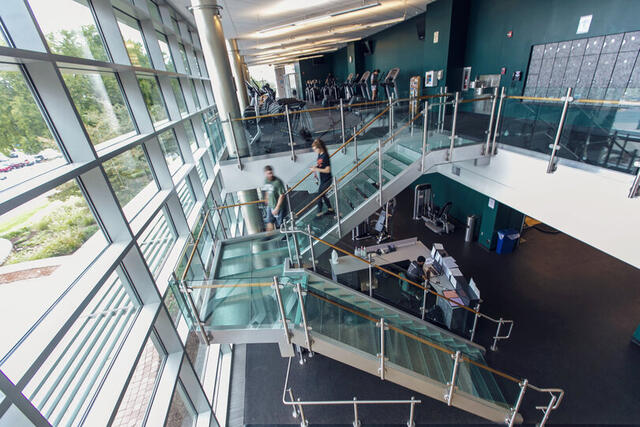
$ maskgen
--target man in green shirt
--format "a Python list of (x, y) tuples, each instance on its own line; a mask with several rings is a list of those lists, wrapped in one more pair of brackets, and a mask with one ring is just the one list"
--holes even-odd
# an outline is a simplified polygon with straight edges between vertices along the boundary
[(266, 193), (267, 208), (266, 206), (266, 231), (272, 231), (275, 227), (279, 228), (282, 223), (286, 212), (285, 203), (285, 188), (283, 182), (274, 175), (272, 167), (268, 165), (264, 167), (265, 181), (262, 191)]

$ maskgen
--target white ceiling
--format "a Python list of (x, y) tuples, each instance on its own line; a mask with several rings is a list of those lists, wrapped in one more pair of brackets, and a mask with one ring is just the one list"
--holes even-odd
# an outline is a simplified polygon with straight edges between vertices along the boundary
[[(347, 42), (364, 38), (425, 11), (427, 4), (434, 0), (217, 0), (222, 7), (222, 20), (226, 38), (236, 38), (242, 55), (248, 64), (273, 63), (285, 61), (292, 62), (297, 58), (328, 52), (345, 46)], [(381, 5), (335, 16), (328, 15), (376, 3)], [(190, 0), (168, 0), (183, 10), (190, 5)]]

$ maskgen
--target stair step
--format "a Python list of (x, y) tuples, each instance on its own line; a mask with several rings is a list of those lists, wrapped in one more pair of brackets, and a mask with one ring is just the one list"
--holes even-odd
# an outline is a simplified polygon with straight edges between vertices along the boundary
[(389, 150), (384, 154), (407, 166), (411, 165), (415, 160), (411, 159), (407, 156), (400, 153)]

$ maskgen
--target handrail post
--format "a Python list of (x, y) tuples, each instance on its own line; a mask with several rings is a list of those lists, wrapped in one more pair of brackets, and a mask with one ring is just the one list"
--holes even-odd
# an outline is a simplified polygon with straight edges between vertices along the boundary
[[(285, 190), (287, 205), (289, 211), (291, 222), (292, 229), (295, 229), (296, 224), (295, 223), (295, 216), (291, 206), (289, 186), (285, 185)], [(297, 261), (298, 268), (302, 268), (300, 253), (297, 237), (294, 233), (292, 236), (293, 239), (296, 258), (296, 263)]]
[(640, 161), (636, 162), (635, 162), (634, 166), (638, 167), (638, 171), (633, 182), (628, 195), (629, 198), (633, 198), (638, 197), (639, 192), (638, 190), (640, 187)]
[(309, 223), (307, 226), (307, 231), (309, 239), (309, 247), (311, 258), (312, 264), (312, 268), (315, 273), (316, 270), (316, 266), (315, 255), (313, 245), (314, 242), (312, 237), (311, 236), (311, 227)]
[(459, 103), (459, 98), (460, 92), (456, 92), (455, 95), (454, 105), (454, 109), (452, 121), (452, 126), (450, 138), (450, 146), (446, 158), (447, 161), (452, 161), (454, 148), (455, 146), (456, 133), (457, 119)]
[(392, 103), (391, 99), (388, 100), (389, 106), (388, 117), (389, 131), (389, 135), (392, 135), (393, 121), (393, 114)]
[(340, 110), (341, 126), (342, 146), (342, 150), (343, 154), (346, 153), (346, 149), (345, 142), (346, 141), (345, 136), (345, 130), (344, 109), (344, 105), (343, 100), (344, 99), (340, 98)]
[(373, 298), (373, 276), (372, 257), (370, 253), (367, 254), (369, 265), (368, 263), (369, 292), (369, 296)]
[(309, 330), (303, 296), (303, 291), (300, 283), (296, 283), (296, 288), (298, 296), (298, 300), (300, 307), (303, 324), (305, 338), (305, 342), (309, 351), (309, 357), (313, 357), (312, 344), (312, 340), (309, 334)]
[(511, 415), (506, 421), (509, 427), (512, 427), (515, 421), (517, 414), (522, 402), (528, 384), (528, 380), (524, 379), (522, 383), (520, 383), (521, 389), (517, 399), (516, 404), (511, 410)]
[[(291, 233), (285, 233), (286, 242), (289, 255), (289, 260), (291, 264), (292, 266), (293, 264), (293, 254), (291, 250), (291, 246), (289, 243), (289, 234)], [(286, 225), (285, 223), (285, 227), (286, 229)]]
[(287, 344), (291, 344), (291, 337), (289, 331), (286, 317), (283, 304), (280, 288), (281, 285), (279, 284), (277, 276), (274, 276), (273, 278), (274, 284), (273, 282), (273, 287), (275, 291), (276, 297), (278, 304), (280, 314), (283, 325), (283, 329), (285, 334)]
[(565, 96), (562, 110), (560, 119), (551, 152), (547, 169), (547, 173), (554, 173), (557, 167), (556, 162), (556, 158), (558, 147), (564, 126), (568, 109), (569, 103), (573, 100), (572, 96), (572, 89), (573, 88), (569, 87)]
[(234, 145), (236, 158), (237, 158), (238, 167), (241, 171), (243, 168), (241, 161), (240, 156), (240, 155), (236, 138), (235, 132), (232, 121), (230, 112), (227, 113), (227, 118), (229, 125), (229, 127), (231, 131), (232, 141)]
[(220, 226), (223, 232), (224, 240), (228, 239), (228, 238), (225, 227), (224, 228), (224, 223), (220, 210), (214, 197), (212, 197), (212, 199), (213, 205), (215, 210), (218, 215), (220, 223)]
[(411, 398), (410, 409), (410, 413), (409, 420), (407, 423), (407, 427), (415, 427), (414, 417), (415, 409), (415, 399), (413, 395)]
[(353, 401), (354, 401), (353, 405), (354, 411), (354, 416), (353, 427), (361, 427), (361, 423), (358, 416), (357, 397), (353, 397)]
[(377, 355), (380, 360), (380, 366), (378, 370), (380, 374), (380, 379), (383, 380), (385, 379), (384, 373), (385, 375), (385, 341), (384, 332), (386, 327), (384, 318), (381, 318), (379, 322), (377, 322), (376, 326), (380, 327), (380, 353)]
[[(306, 420), (303, 409), (303, 405), (302, 404), (298, 404), (298, 409), (300, 416), (300, 426), (303, 427), (308, 427), (308, 420)], [(297, 398), (297, 401), (300, 402), (300, 398)]]
[(448, 385), (449, 387), (447, 392), (444, 396), (447, 401), (447, 405), (451, 407), (451, 403), (455, 388), (458, 373), (458, 369), (460, 361), (460, 351), (456, 351), (455, 355), (452, 355), (452, 358), (454, 358), (454, 363), (451, 381)]
[(492, 142), (490, 155), (496, 155), (496, 140), (499, 130), (500, 120), (502, 112), (504, 101), (506, 97), (506, 87), (503, 86), (501, 89), (500, 101), (499, 101), (497, 114), (496, 116), (495, 125), (492, 137)]
[(498, 325), (495, 336), (494, 335), (494, 340), (492, 345), (491, 348), (492, 351), (496, 351), (497, 349), (497, 342), (499, 338), (499, 335), (502, 323), (503, 323), (503, 318), (501, 317), (498, 322)]
[(382, 193), (383, 185), (383, 170), (382, 163), (383, 165), (382, 147), (382, 143), (380, 139), (378, 141), (378, 170), (379, 198), (379, 206), (382, 207), (383, 205), (383, 197)]
[(203, 323), (200, 319), (199, 313), (191, 295), (192, 289), (187, 286), (184, 281), (179, 285), (179, 289), (185, 294), (187, 298), (188, 304), (192, 312), (195, 319), (194, 319), (198, 326), (198, 329), (206, 345), (210, 345), (210, 341), (208, 336), (205, 331)]
[(359, 171), (359, 167), (358, 152), (357, 133), (356, 126), (354, 126), (353, 131), (353, 138), (355, 157), (354, 161), (356, 164), (356, 171)]
[(291, 149), (291, 160), (295, 162), (296, 160), (294, 148), (294, 143), (292, 130), (290, 118), (288, 105), (285, 105), (285, 112), (288, 130), (289, 140), (290, 145)]
[(470, 337), (470, 341), (473, 342), (475, 335), (477, 323), (479, 315), (480, 307), (480, 303), (478, 303), (474, 309), (475, 311), (474, 319), (472, 329), (470, 330), (471, 334)]
[(423, 130), (422, 147), (421, 168), (421, 172), (424, 173), (425, 167), (424, 163), (426, 155), (427, 146), (428, 132), (428, 101), (424, 101), (423, 120)]
[(486, 143), (482, 150), (482, 155), (488, 155), (490, 148), (490, 143), (492, 138), (492, 134), (494, 118), (496, 107), (498, 95), (498, 87), (494, 88), (494, 92), (492, 97), (492, 101), (490, 117), (489, 125), (487, 130), (487, 134)]
[[(299, 417), (298, 416), (298, 413), (296, 405), (294, 405), (296, 404), (292, 405), (293, 409), (292, 417), (295, 418)], [(295, 400), (291, 388), (288, 388), (287, 390), (291, 400), (291, 402), (295, 402)]]
[(546, 408), (542, 407), (542, 408), (538, 407), (536, 408), (544, 410), (543, 411), (543, 417), (541, 421), (538, 425), (538, 427), (544, 427), (548, 419), (550, 413), (553, 409), (553, 407), (557, 399), (556, 395), (551, 394), (551, 398), (549, 403)]
[[(415, 116), (416, 111), (414, 111), (418, 109), (418, 103), (415, 97), (411, 96), (410, 95), (409, 102), (409, 119), (411, 119), (411, 117)], [(414, 131), (414, 120), (410, 120), (410, 136), (413, 137)]]
[(443, 111), (443, 109), (446, 109), (446, 96), (443, 94), (447, 91), (445, 87), (440, 87), (440, 94), (443, 96), (439, 97), (438, 104), (438, 113), (437, 128), (437, 132), (442, 133), (442, 128), (446, 111)]
[(425, 320), (426, 311), (426, 307), (427, 291), (426, 286), (425, 289), (423, 291), (423, 300), (421, 310), (421, 316), (422, 320)]
[(339, 203), (338, 186), (338, 182), (336, 177), (334, 175), (333, 180), (334, 192), (335, 206), (336, 204), (335, 211), (335, 212), (337, 220), (337, 224), (338, 234), (339, 238), (342, 237), (341, 228), (341, 223), (340, 214)]

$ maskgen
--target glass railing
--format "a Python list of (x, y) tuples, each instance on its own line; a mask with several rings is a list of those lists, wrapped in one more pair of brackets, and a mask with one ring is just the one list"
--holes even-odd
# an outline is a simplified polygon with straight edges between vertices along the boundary
[[(640, 132), (638, 125), (640, 118), (640, 102), (636, 101), (592, 99), (569, 97), (565, 104), (565, 97), (543, 97), (505, 96), (502, 102), (502, 109), (497, 130), (497, 142), (530, 150), (551, 156), (550, 163), (557, 157), (636, 175), (639, 173), (640, 147)], [(550, 165), (549, 171), (554, 171), (555, 165)]]
[[(269, 113), (256, 116), (230, 118), (237, 125), (233, 127), (236, 132), (243, 132), (249, 146), (248, 152), (241, 154), (241, 158), (259, 156), (277, 153), (292, 152), (302, 149), (310, 149), (313, 141), (318, 138), (323, 140), (326, 145), (338, 145), (344, 143), (353, 132), (354, 128), (358, 130), (388, 107), (388, 102), (383, 101), (336, 105), (328, 107), (307, 107), (304, 102), (298, 102), (287, 105), (281, 105), (276, 102)], [(372, 135), (376, 132), (385, 132), (384, 126), (380, 129), (369, 128), (368, 133)], [(236, 158), (235, 154), (231, 154), (230, 158)], [(382, 121), (375, 124), (382, 126)]]

